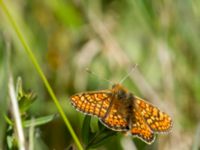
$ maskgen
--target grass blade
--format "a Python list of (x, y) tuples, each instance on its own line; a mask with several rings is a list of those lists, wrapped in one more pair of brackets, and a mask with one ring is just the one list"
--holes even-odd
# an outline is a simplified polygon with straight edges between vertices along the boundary
[(42, 70), (34, 55), (32, 51), (29, 47), (23, 36), (21, 31), (10, 13), (7, 7), (2, 0), (0, 0), (0, 5), (7, 18), (11, 24), (12, 27), (17, 35), (28, 56), (32, 62), (37, 71), (43, 82), (45, 86), (56, 106), (67, 127), (73, 138), (78, 148), (78, 149), (82, 150), (83, 148), (80, 142), (71, 125), (68, 119), (65, 115), (63, 110), (60, 104), (51, 87)]

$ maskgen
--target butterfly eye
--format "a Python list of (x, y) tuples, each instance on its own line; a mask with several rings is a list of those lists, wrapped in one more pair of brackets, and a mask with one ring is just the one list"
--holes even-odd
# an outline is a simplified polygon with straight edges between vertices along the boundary
[(121, 90), (119, 90), (117, 95), (118, 97), (118, 99), (125, 99), (126, 98), (126, 94), (125, 91)]

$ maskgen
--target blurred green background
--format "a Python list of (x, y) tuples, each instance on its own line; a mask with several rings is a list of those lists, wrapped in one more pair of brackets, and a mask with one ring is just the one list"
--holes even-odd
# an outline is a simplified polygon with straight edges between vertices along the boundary
[[(22, 32), (25, 38), (36, 57), (56, 95), (80, 140), (81, 140), (81, 129), (84, 115), (76, 111), (71, 105), (69, 101), (70, 95), (78, 92), (111, 88), (110, 84), (98, 78), (105, 78), (116, 83), (120, 81), (131, 69), (134, 64), (138, 64), (137, 68), (130, 75), (122, 84), (136, 95), (146, 99), (154, 104), (172, 116), (174, 122), (172, 131), (168, 134), (164, 135), (158, 135), (155, 142), (151, 145), (147, 145), (142, 142), (119, 133), (111, 138), (105, 143), (96, 149), (136, 149), (179, 150), (196, 149), (200, 148), (199, 143), (200, 131), (200, 12), (200, 1), (196, 0), (121, 0), (117, 1), (113, 0), (89, 0), (85, 1), (75, 0), (42, 1), (36, 0), (30, 0), (28, 1), (20, 0), (10, 1), (5, 1), (8, 8)], [(37, 96), (37, 98), (28, 111), (29, 118), (55, 114), (59, 114), (56, 107), (44, 86), (44, 85), (11, 26), (4, 12), (0, 6), (0, 107), (1, 111), (0, 130), (0, 149), (6, 147), (7, 125), (2, 115), (11, 111), (7, 88), (8, 84), (8, 59), (15, 82), (19, 76), (22, 78), (24, 89), (33, 91)], [(34, 139), (35, 149), (66, 149), (73, 144), (76, 147), (70, 134), (61, 117), (59, 117), (46, 124), (41, 126), (35, 127), (34, 134)], [(98, 75), (99, 77), (92, 76), (86, 72), (87, 67)], [(29, 130), (25, 130), (27, 140), (29, 135)], [(95, 122), (97, 118), (91, 118)]]

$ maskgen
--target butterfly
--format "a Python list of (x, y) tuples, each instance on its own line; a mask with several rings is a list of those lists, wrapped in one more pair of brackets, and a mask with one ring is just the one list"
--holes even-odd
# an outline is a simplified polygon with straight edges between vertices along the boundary
[(163, 112), (156, 107), (144, 100), (136, 96), (131, 93), (120, 84), (113, 84), (112, 89), (95, 91), (79, 93), (71, 96), (70, 98), (71, 102), (75, 109), (84, 113), (90, 115), (98, 117), (101, 122), (107, 127), (112, 130), (117, 131), (124, 131), (133, 135), (131, 136), (137, 137), (148, 144), (151, 144), (155, 139), (155, 133), (167, 133), (171, 130), (172, 126), (172, 120), (170, 116), (164, 112)]

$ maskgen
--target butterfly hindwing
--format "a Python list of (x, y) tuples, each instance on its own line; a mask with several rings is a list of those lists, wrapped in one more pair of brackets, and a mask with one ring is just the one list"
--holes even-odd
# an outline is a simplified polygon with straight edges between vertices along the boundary
[(108, 110), (107, 114), (106, 115), (102, 120), (101, 118), (101, 122), (109, 128), (113, 129), (111, 130), (120, 131), (125, 131), (129, 130), (129, 121), (128, 114), (127, 110), (128, 111), (126, 106), (122, 101), (115, 99), (113, 99), (112, 102), (111, 106)]
[(145, 122), (145, 121), (138, 110), (134, 108), (133, 109), (133, 115), (132, 119), (131, 130), (130, 130), (132, 135), (138, 137), (148, 144), (150, 144), (154, 141), (155, 137), (154, 133), (153, 133), (149, 127)]

